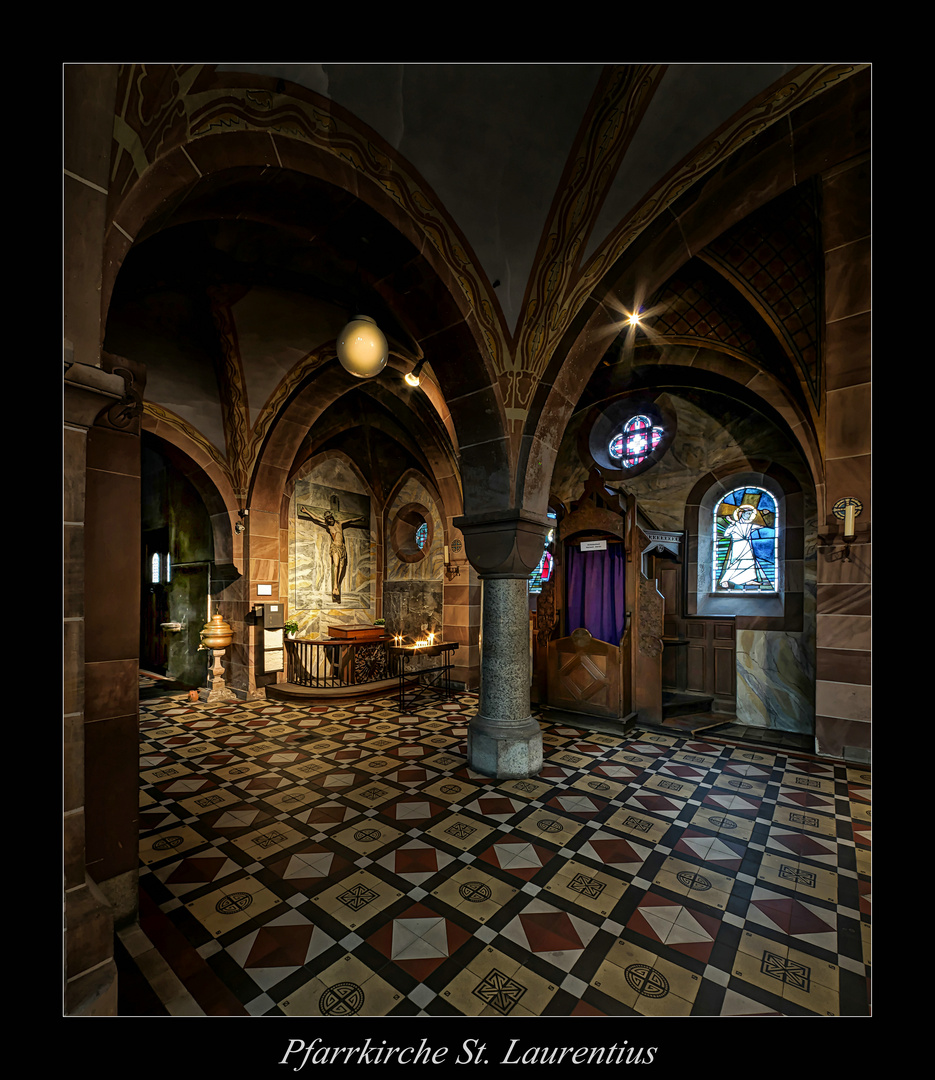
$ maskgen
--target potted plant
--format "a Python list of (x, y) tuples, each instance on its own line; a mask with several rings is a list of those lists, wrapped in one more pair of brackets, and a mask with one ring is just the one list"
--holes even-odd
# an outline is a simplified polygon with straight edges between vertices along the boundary
[(297, 621), (293, 620), (284, 622), (284, 630), (288, 638), (292, 639), (298, 631), (299, 625)]

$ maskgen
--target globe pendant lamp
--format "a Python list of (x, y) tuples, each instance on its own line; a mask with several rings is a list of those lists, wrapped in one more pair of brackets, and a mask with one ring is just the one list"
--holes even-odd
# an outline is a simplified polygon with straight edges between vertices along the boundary
[(342, 367), (352, 375), (359, 378), (369, 378), (378, 374), (385, 367), (388, 357), (388, 345), (385, 337), (373, 319), (365, 315), (356, 315), (343, 329), (337, 339), (337, 354)]

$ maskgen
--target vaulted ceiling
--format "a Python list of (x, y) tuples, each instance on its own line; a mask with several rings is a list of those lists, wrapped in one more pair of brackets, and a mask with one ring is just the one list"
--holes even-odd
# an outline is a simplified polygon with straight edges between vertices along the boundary
[[(230, 457), (232, 412), (252, 431), (293, 392), (296, 373), (311, 369), (355, 308), (365, 307), (386, 330), (398, 365), (406, 368), (464, 317), (465, 301), (488, 343), (508, 417), (521, 417), (583, 300), (642, 230), (727, 153), (751, 144), (794, 103), (807, 102), (860, 70), (861, 65), (681, 64), (608, 68), (591, 64), (121, 65), (118, 84), (111, 194), (114, 207), (168, 147), (233, 129), (255, 134), (268, 165), (192, 160), (199, 178), (148, 211), (112, 287), (105, 348), (147, 364), (146, 399)], [(807, 186), (766, 205), (751, 216), (732, 206), (738, 224), (699, 249), (646, 299), (656, 305), (656, 326), (642, 347), (696, 342), (746, 359), (786, 384), (804, 411), (817, 408), (820, 254), (816, 239), (817, 213)], [(407, 233), (353, 188), (292, 165), (285, 152), (319, 137), (326, 129), (335, 168), (359, 169), (363, 155), (386, 203), (402, 205), (423, 231)], [(407, 466), (419, 455), (399, 437), (388, 398), (376, 407), (372, 446), (395, 439)], [(446, 373), (448, 398), (477, 389), (454, 371)], [(234, 401), (221, 386), (234, 354), (240, 383)], [(447, 288), (429, 268), (441, 257), (451, 271)], [(606, 342), (610, 366), (622, 357), (623, 338)], [(343, 421), (354, 418), (350, 400), (340, 410)]]

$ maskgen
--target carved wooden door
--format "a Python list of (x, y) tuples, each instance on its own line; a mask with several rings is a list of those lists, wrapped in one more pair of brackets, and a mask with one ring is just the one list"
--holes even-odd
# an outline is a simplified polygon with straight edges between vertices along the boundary
[(622, 714), (622, 688), (620, 654), (619, 648), (594, 638), (584, 628), (579, 628), (569, 637), (550, 642), (548, 648), (548, 701), (552, 707), (608, 718), (619, 719)]

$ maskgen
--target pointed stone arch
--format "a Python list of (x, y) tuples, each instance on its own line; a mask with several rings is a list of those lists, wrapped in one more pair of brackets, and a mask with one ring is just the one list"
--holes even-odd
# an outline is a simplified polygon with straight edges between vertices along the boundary
[[(853, 119), (865, 112), (870, 80), (861, 71), (791, 112), (787, 123), (772, 124), (679, 194), (673, 202), (641, 229), (633, 225), (633, 238), (583, 302), (555, 350), (537, 388), (524, 428), (517, 479), (516, 502), (537, 513), (544, 510), (551, 474), (565, 428), (581, 392), (622, 327), (623, 315), (658, 290), (672, 275), (726, 229), (786, 191), (866, 151), (868, 132)], [(725, 362), (721, 373), (757, 395), (784, 418), (809, 465), (816, 488), (825, 483), (820, 424), (794, 399), (796, 395), (777, 380), (757, 371), (739, 372)], [(638, 222), (643, 210), (636, 208), (628, 220)]]

